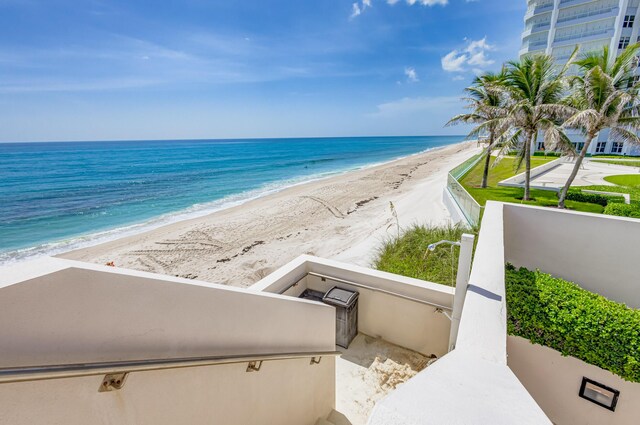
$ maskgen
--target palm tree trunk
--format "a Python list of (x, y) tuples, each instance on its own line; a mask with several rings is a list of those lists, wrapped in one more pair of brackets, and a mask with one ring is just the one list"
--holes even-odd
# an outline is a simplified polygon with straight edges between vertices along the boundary
[(585, 140), (585, 143), (580, 153), (577, 158), (572, 171), (564, 186), (559, 195), (558, 208), (565, 209), (565, 200), (569, 189), (576, 177), (580, 167), (585, 157), (591, 142), (596, 136), (589, 134)]
[(488, 175), (489, 171), (491, 154), (493, 146), (494, 140), (493, 130), (490, 134), (489, 144), (486, 151), (486, 157), (484, 166), (483, 177), (482, 181), (481, 188), (486, 188), (488, 185)]
[(523, 200), (528, 201), (530, 200), (530, 186), (531, 164), (531, 146), (534, 142), (534, 139), (537, 135), (537, 133), (533, 133), (527, 140), (524, 147), (525, 173), (525, 183)]

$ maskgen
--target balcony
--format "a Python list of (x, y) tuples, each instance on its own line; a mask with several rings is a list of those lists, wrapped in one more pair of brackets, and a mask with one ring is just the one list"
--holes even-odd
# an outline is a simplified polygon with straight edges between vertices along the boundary
[(547, 13), (553, 11), (554, 6), (553, 2), (552, 2), (544, 4), (530, 8), (529, 8), (525, 14), (525, 21), (529, 19), (534, 16), (544, 13)]
[(599, 0), (561, 0), (559, 6), (560, 9), (571, 7), (584, 4), (597, 2)]
[(601, 29), (599, 30), (587, 31), (583, 32), (575, 33), (562, 36), (556, 36), (553, 42), (552, 46), (555, 47), (566, 45), (576, 44), (602, 39), (613, 37), (614, 29)]
[(544, 51), (547, 46), (547, 39), (533, 42), (529, 41), (524, 42), (519, 52), (520, 56), (530, 53), (540, 51)]
[(549, 22), (544, 22), (546, 23), (538, 23), (533, 25), (529, 25), (523, 32), (522, 36), (523, 38), (535, 34), (549, 30), (551, 26)]
[(556, 23), (557, 28), (566, 27), (583, 23), (590, 22), (612, 18), (616, 17), (619, 12), (618, 6), (613, 8), (609, 8), (594, 10), (568, 16), (558, 17), (557, 24)]

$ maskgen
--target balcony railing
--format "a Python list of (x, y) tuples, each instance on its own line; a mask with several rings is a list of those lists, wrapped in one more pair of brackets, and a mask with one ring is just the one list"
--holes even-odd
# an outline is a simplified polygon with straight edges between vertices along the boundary
[(471, 158), (449, 172), (447, 183), (447, 190), (462, 212), (467, 222), (471, 226), (475, 226), (479, 225), (483, 207), (478, 204), (478, 203), (459, 182), (458, 180), (468, 173), (475, 165), (485, 158), (485, 154), (480, 154)]
[(550, 29), (550, 25), (551, 26), (549, 22), (545, 22), (543, 23), (538, 23), (531, 25), (530, 25), (525, 29), (525, 33), (532, 34), (532, 33), (545, 31)]
[(525, 14), (525, 19), (527, 19), (535, 15), (548, 12), (552, 10), (553, 10), (554, 4), (552, 1), (551, 3), (547, 3), (542, 5), (537, 5), (529, 8)]
[(554, 38), (554, 43), (561, 43), (566, 41), (575, 40), (581, 39), (589, 37), (596, 37), (596, 36), (609, 34), (612, 31), (609, 29), (604, 29), (600, 30), (588, 31), (584, 32), (571, 34), (565, 36), (559, 37)]
[(531, 42), (527, 42), (523, 43), (522, 48), (522, 50), (540, 50), (541, 48), (545, 48), (547, 44), (547, 40), (541, 40), (539, 41)]
[(558, 17), (557, 23), (563, 23), (575, 20), (601, 15), (606, 14), (613, 14), (613, 11), (617, 13), (618, 7), (612, 7), (610, 8), (606, 8), (595, 10), (585, 12), (568, 16)]
[(587, 3), (593, 2), (596, 0), (561, 0), (559, 4), (560, 7), (569, 7)]
[(534, 14), (536, 14), (548, 11), (548, 10), (552, 10), (554, 6), (553, 2), (542, 5), (536, 6), (534, 10)]

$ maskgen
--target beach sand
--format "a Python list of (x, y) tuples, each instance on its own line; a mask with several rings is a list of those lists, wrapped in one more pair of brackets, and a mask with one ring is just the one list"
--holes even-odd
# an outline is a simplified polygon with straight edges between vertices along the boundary
[(440, 224), (449, 221), (449, 215), (442, 202), (442, 191), (446, 184), (447, 171), (479, 151), (474, 142), (466, 142), (415, 155), (377, 166), (363, 169), (292, 187), (207, 216), (179, 222), (140, 234), (62, 254), (57, 257), (103, 264), (113, 262), (120, 267), (201, 280), (241, 287), (249, 286), (299, 255), (309, 254), (370, 267), (381, 241), (397, 233), (396, 224), (390, 208), (390, 201), (394, 204), (400, 227), (405, 228), (415, 223)]

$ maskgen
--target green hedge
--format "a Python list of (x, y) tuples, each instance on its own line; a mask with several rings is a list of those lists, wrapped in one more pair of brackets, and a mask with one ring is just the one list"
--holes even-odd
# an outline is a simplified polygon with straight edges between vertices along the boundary
[[(541, 156), (550, 157), (561, 157), (563, 153), (550, 151), (551, 152), (540, 151), (536, 151), (532, 153), (532, 156), (541, 157)], [(513, 156), (518, 156), (519, 152), (517, 150), (513, 150), (508, 152), (508, 155)]]
[(549, 152), (537, 151), (533, 153), (533, 156), (537, 156), (556, 157), (561, 157), (562, 155), (562, 153), (556, 152)]
[(604, 214), (616, 216), (628, 217), (635, 218), (640, 218), (640, 205), (634, 203), (630, 204), (618, 203), (611, 203), (606, 206), (604, 210)]
[(605, 207), (611, 202), (624, 202), (624, 197), (620, 196), (611, 196), (603, 195), (599, 194), (587, 193), (577, 190), (572, 190), (567, 193), (566, 199), (569, 200), (581, 202), (586, 202), (600, 205)]
[(572, 356), (618, 375), (627, 381), (640, 382), (640, 310), (635, 310), (583, 289), (577, 285), (540, 272), (533, 272), (523, 268), (517, 269), (510, 265), (506, 266), (506, 286), (508, 325), (509, 334), (523, 337), (535, 343), (547, 346), (560, 352), (565, 356)]

